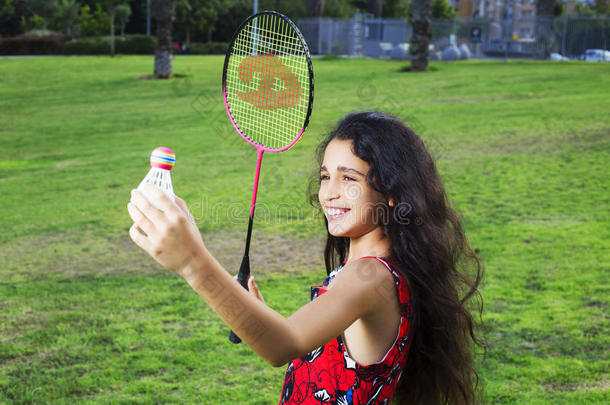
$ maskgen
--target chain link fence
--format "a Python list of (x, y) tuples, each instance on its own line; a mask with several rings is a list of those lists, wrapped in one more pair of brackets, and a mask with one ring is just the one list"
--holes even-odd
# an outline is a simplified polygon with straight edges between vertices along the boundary
[[(574, 16), (565, 16), (558, 18), (514, 18), (501, 21), (482, 19), (444, 21), (432, 20), (430, 26), (431, 33), (430, 52), (430, 59), (443, 59), (445, 50), (449, 47), (455, 47), (468, 53), (468, 57), (476, 58), (497, 57), (516, 57), (546, 59), (553, 53), (559, 54), (571, 59), (583, 59), (587, 50), (597, 49), (603, 60), (610, 59), (610, 18), (601, 18)], [(304, 35), (313, 54), (326, 54), (382, 58), (409, 59), (409, 42), (412, 32), (411, 24), (405, 19), (378, 19), (365, 15), (357, 15), (353, 18), (348, 20), (337, 20), (328, 18), (300, 19), (298, 24)]]

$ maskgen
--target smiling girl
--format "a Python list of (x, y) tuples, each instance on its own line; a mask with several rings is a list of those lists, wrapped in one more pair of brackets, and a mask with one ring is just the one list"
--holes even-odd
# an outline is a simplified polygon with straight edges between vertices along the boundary
[(437, 169), (421, 138), (396, 118), (376, 112), (362, 112), (345, 116), (319, 147), (320, 174), (316, 199), (325, 216), (327, 239), (324, 255), (328, 275), (322, 285), (311, 288), (311, 301), (287, 318), (267, 306), (255, 282), (250, 278), (247, 292), (226, 272), (207, 250), (184, 202), (177, 197), (175, 205), (161, 192), (151, 187), (147, 191), (158, 200), (162, 211), (156, 209), (135, 189), (127, 209), (134, 223), (130, 230), (132, 240), (161, 264), (182, 276), (244, 342), (273, 366), (287, 366), (279, 404), (388, 404), (393, 398), (397, 403), (420, 404), (476, 404), (477, 376), (473, 366), (473, 346), (480, 343), (474, 332), (474, 321), (467, 304), (472, 297), (479, 297), (477, 289), (482, 274), (481, 263), (470, 247), (457, 214), (450, 206)]

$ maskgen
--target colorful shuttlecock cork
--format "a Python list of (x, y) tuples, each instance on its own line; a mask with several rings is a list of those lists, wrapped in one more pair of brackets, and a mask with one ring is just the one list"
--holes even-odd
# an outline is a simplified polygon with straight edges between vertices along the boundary
[(144, 185), (151, 184), (157, 187), (161, 190), (173, 201), (175, 201), (170, 173), (175, 164), (175, 154), (171, 149), (164, 147), (159, 147), (154, 149), (151, 155), (150, 160), (151, 169), (138, 187), (138, 189), (149, 201), (154, 206), (159, 209), (158, 204), (144, 191)]

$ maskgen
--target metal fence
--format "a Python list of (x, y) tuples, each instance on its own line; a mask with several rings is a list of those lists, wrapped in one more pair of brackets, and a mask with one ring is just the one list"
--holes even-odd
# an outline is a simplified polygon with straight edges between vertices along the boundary
[[(479, 58), (505, 56), (511, 57), (546, 58), (552, 53), (557, 53), (570, 58), (580, 58), (589, 49), (610, 50), (610, 19), (574, 16), (565, 16), (560, 18), (533, 18), (529, 19), (517, 18), (501, 21), (482, 19), (444, 21), (432, 20), (430, 27), (431, 31), (430, 54), (431, 59), (441, 58), (441, 52), (450, 46), (467, 47), (471, 57)], [(409, 42), (412, 32), (411, 24), (405, 19), (376, 19), (366, 15), (357, 15), (349, 20), (336, 20), (328, 18), (306, 19), (299, 20), (298, 24), (308, 43), (313, 54), (326, 54), (404, 59), (409, 57)]]

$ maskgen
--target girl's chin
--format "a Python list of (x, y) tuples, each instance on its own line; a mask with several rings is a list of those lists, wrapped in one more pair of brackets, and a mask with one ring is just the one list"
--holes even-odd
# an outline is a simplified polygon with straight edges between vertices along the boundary
[(338, 237), (349, 237), (348, 233), (350, 233), (343, 229), (336, 229), (339, 227), (334, 227), (331, 225), (329, 225), (328, 229), (328, 233), (333, 236)]
[(337, 237), (352, 237), (354, 233), (352, 228), (338, 223), (329, 222), (328, 227), (328, 231), (330, 235)]
[(351, 224), (349, 227), (344, 224), (329, 222), (327, 230), (329, 234), (335, 237), (339, 237), (358, 238), (366, 234), (371, 232), (377, 228), (377, 226), (355, 226), (355, 224)]

